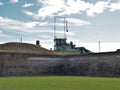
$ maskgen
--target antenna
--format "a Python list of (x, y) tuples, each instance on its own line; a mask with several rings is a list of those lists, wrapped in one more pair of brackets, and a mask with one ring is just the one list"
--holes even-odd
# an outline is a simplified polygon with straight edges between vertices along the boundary
[(66, 19), (66, 32), (68, 32), (68, 23)]
[[(66, 34), (67, 31), (68, 33), (68, 27), (67, 22), (65, 17), (57, 16), (58, 17), (54, 17), (54, 50), (61, 50), (61, 48), (62, 50), (61, 45), (65, 44), (67, 39)], [(56, 32), (57, 28), (56, 26), (57, 24), (57, 18), (60, 23), (60, 25), (61, 25), (62, 22), (62, 28), (63, 32), (62, 33), (62, 38), (61, 35), (60, 33), (60, 39), (58, 35), (57, 37), (57, 30)], [(58, 29), (61, 30), (61, 28)], [(58, 24), (59, 24), (59, 23), (58, 22)], [(60, 26), (60, 27), (61, 27), (61, 26)]]
[(56, 37), (56, 17), (54, 17), (54, 40)]
[(101, 52), (101, 44), (100, 46), (101, 42), (99, 41), (98, 40), (99, 48), (99, 52)]
[(65, 35), (66, 27), (66, 22), (65, 17), (63, 17), (64, 19), (64, 38), (66, 38), (66, 33)]
[(54, 17), (54, 39), (57, 38), (56, 33), (56, 21), (58, 18), (62, 18), (63, 19), (64, 27), (64, 38), (66, 38), (66, 18), (64, 17), (56, 16), (58, 17)]
[(21, 36), (20, 41), (22, 44), (22, 38)]
[[(68, 32), (68, 23), (66, 19), (66, 32)], [(67, 39), (67, 34), (66, 37)]]

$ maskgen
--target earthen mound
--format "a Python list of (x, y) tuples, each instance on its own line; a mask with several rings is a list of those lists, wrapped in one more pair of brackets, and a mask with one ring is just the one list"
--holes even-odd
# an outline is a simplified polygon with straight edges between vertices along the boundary
[(26, 43), (21, 43), (13, 42), (9, 42), (11, 43), (0, 44), (0, 52), (10, 52), (23, 53), (32, 53), (36, 54), (34, 53), (39, 54), (48, 54), (49, 55), (50, 54), (51, 56), (52, 52), (53, 51), (50, 51), (44, 48), (39, 45), (30, 44)]

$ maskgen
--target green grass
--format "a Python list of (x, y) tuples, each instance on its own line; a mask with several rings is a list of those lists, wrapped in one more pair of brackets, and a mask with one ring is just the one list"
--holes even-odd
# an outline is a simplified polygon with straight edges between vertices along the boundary
[(0, 80), (0, 90), (120, 90), (120, 78), (108, 78), (92, 77), (87, 77), (71, 76), (42, 76), (38, 77), (1, 77)]

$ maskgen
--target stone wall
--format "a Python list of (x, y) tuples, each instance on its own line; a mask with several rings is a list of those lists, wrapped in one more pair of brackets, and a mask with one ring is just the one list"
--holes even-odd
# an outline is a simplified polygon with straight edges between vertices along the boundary
[(74, 75), (91, 76), (120, 76), (120, 53), (114, 52), (110, 52), (112, 53), (101, 53), (97, 54), (79, 55), (59, 56), (52, 56), (32, 54), (7, 53), (0, 53), (0, 75), (3, 76), (12, 76), (29, 75)]
[(1, 74), (0, 75), (5, 76), (13, 75), (17, 76), (18, 75), (22, 75), (26, 74), (26, 70), (27, 66), (25, 65), (27, 65), (26, 61), (28, 57), (29, 56), (19, 54), (9, 53), (4, 53), (0, 54), (0, 60), (2, 63), (1, 62), (2, 65), (1, 70)]
[(70, 66), (69, 67), (69, 73), (73, 75), (82, 75), (86, 76), (84, 75), (91, 76), (120, 76), (120, 54), (118, 53), (104, 53), (102, 54), (96, 54), (83, 56), (79, 56), (75, 57), (76, 56), (69, 58), (70, 65), (69, 63)]

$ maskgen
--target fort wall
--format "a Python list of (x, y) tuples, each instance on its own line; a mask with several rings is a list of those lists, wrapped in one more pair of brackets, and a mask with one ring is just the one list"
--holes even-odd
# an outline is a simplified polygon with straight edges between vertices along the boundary
[(32, 75), (75, 75), (92, 76), (120, 76), (120, 53), (116, 52), (112, 52), (110, 53), (101, 53), (97, 54), (79, 55), (59, 56), (40, 55), (38, 54), (30, 54), (12, 53), (0, 53), (0, 75), (3, 76), (15, 76)]

